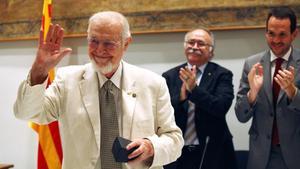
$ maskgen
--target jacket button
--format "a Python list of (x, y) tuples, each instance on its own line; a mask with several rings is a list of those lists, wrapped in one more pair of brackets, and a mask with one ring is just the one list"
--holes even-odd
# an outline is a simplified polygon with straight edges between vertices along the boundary
[(270, 116), (273, 117), (274, 116), (273, 113), (270, 113)]
[(271, 139), (271, 136), (269, 135), (267, 135), (267, 139)]

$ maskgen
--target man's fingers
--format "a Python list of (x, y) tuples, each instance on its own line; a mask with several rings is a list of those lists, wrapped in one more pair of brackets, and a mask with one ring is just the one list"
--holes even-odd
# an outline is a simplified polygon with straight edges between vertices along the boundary
[(61, 58), (71, 53), (72, 51), (72, 49), (70, 48), (66, 48), (62, 50), (60, 56)]
[(257, 66), (258, 63), (257, 63), (251, 67), (250, 71), (248, 76), (252, 76), (251, 77), (255, 75), (256, 74)]
[(63, 28), (58, 25), (57, 23), (54, 27), (54, 29), (51, 42), (56, 46), (60, 47), (61, 43), (60, 41), (62, 40), (63, 30)]
[(54, 27), (53, 32), (51, 38), (50, 42), (51, 41), (53, 43), (55, 43), (57, 39), (57, 35), (59, 31), (59, 29), (60, 29), (58, 25), (56, 24)]
[[(45, 40), (48, 45), (51, 41), (53, 30), (53, 24), (51, 23), (48, 30), (46, 37), (46, 40)], [(44, 31), (45, 31), (45, 30), (44, 29)]]
[(184, 83), (186, 80), (185, 81), (186, 77), (183, 77), (181, 74), (179, 77)]
[(195, 75), (197, 73), (197, 69), (196, 65), (193, 65), (192, 70)]
[(144, 152), (142, 147), (141, 146), (128, 155), (128, 158), (131, 159), (139, 156)]
[(132, 160), (128, 161), (128, 163), (130, 166), (134, 166), (141, 162), (141, 161), (145, 160), (145, 157), (144, 157), (141, 155), (136, 158)]
[(285, 73), (286, 78), (293, 81), (294, 79), (294, 72), (295, 74), (294, 69), (293, 67), (289, 67), (287, 70), (283, 70), (283, 73)]
[(295, 72), (295, 68), (293, 66), (289, 66), (288, 68), (288, 72), (289, 70), (294, 78)]
[(180, 68), (180, 73), (179, 71), (180, 75), (181, 75), (185, 78), (184, 79), (188, 77), (188, 73), (184, 68)]
[(56, 45), (61, 46), (63, 41), (64, 31), (65, 30), (61, 28), (58, 33), (58, 36), (55, 42), (55, 44), (58, 44)]
[(276, 75), (280, 81), (288, 83), (290, 83), (294, 81), (294, 75), (291, 71), (287, 70), (279, 70), (277, 75)]
[(185, 68), (186, 69), (184, 69), (187, 74), (188, 77), (190, 78), (196, 75), (196, 67), (194, 64), (190, 70), (187, 65)]
[(259, 64), (256, 69), (256, 71), (257, 75), (262, 76), (263, 76), (263, 68), (261, 64)]
[(263, 73), (263, 68), (261, 64), (259, 63), (257, 63), (253, 65), (252, 69), (253, 73), (255, 73), (257, 75), (262, 75)]
[(141, 154), (142, 153), (143, 153), (141, 145), (142, 143), (139, 141), (135, 141), (131, 142), (131, 143), (127, 145), (126, 149), (129, 150), (135, 147), (139, 147), (138, 148), (128, 155), (129, 160), (130, 159), (135, 157)]
[(42, 30), (40, 30), (39, 37), (39, 47), (41, 47), (44, 43), (44, 36), (43, 38), (44, 31)]

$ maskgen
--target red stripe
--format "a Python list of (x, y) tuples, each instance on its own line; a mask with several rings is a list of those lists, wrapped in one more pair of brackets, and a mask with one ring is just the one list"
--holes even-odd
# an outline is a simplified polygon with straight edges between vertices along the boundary
[(48, 10), (49, 14), (48, 12), (50, 18), (52, 18), (52, 5), (50, 4), (48, 4)]
[(42, 31), (46, 30), (45, 29), (45, 16), (43, 14), (42, 19), (42, 24), (41, 22), (42, 26), (40, 27), (42, 27)]
[(48, 86), (52, 83), (50, 78), (48, 78), (47, 84), (46, 88), (48, 88)]
[(57, 153), (59, 157), (60, 162), (62, 163), (62, 159), (63, 155), (62, 151), (61, 142), (59, 131), (58, 123), (59, 122), (55, 121), (53, 122), (48, 125), (51, 133), (52, 137)]
[(38, 152), (38, 169), (48, 169), (48, 167), (43, 153), (41, 147), (39, 143)]

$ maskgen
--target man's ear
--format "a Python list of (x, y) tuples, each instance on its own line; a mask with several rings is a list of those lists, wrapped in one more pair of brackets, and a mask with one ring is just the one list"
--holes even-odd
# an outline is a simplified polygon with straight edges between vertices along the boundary
[(213, 51), (213, 47), (211, 46), (209, 46), (209, 52), (212, 52)]
[(129, 37), (125, 39), (124, 48), (124, 50), (128, 50), (127, 49), (129, 45), (132, 41), (132, 37)]
[(296, 38), (298, 34), (298, 29), (297, 27), (293, 33), (292, 32), (293, 40), (296, 39)]
[(212, 59), (214, 56), (214, 48), (215, 47), (211, 46), (209, 48), (210, 59)]

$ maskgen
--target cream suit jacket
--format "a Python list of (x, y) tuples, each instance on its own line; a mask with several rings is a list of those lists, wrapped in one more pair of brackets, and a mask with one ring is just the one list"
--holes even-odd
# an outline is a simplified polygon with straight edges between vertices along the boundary
[[(90, 64), (78, 66), (71, 66), (59, 69), (53, 83), (45, 90), (46, 82), (40, 85), (30, 86), (27, 81), (22, 82), (19, 88), (17, 99), (14, 106), (15, 116), (20, 119), (29, 120), (41, 124), (47, 124), (58, 119), (61, 136), (63, 152), (63, 169), (94, 169), (100, 153), (100, 138), (101, 134), (100, 125), (99, 88), (97, 74)], [(154, 158), (151, 168), (156, 169), (161, 169), (163, 165), (174, 161), (181, 155), (181, 151), (183, 144), (183, 140), (181, 130), (176, 126), (174, 118), (174, 111), (171, 105), (168, 89), (164, 79), (160, 76), (141, 68), (129, 64), (122, 61), (123, 66), (121, 83), (122, 97), (122, 112), (123, 126), (121, 130), (122, 136), (131, 140), (138, 138), (147, 138), (151, 140), (154, 148)], [(123, 164), (123, 169), (128, 169), (132, 168), (128, 164)], [(148, 167), (142, 166), (133, 168), (142, 169)]]

